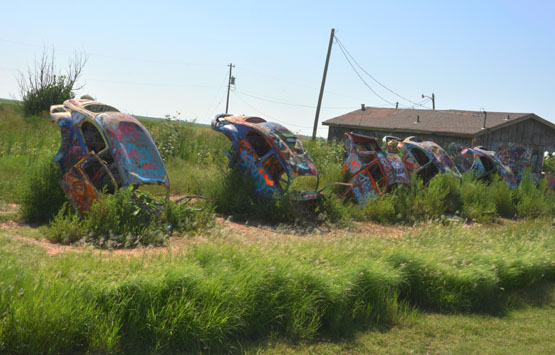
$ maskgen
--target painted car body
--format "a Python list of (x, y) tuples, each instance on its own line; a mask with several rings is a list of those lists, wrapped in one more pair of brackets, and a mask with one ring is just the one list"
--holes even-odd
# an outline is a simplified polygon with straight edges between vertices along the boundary
[(409, 181), (408, 174), (399, 155), (394, 153), (389, 153), (382, 150), (375, 138), (353, 133), (345, 133), (344, 140), (345, 158), (343, 166), (343, 170), (349, 182), (352, 186), (350, 190), (358, 204), (363, 204), (391, 190), (394, 186), (403, 184), (408, 185)]
[(294, 179), (303, 176), (316, 176), (316, 185), (312, 191), (290, 191), (293, 200), (315, 200), (318, 195), (318, 173), (314, 164), (298, 138), (286, 128), (278, 123), (268, 122), (262, 118), (250, 116), (235, 116), (223, 114), (216, 116), (212, 122), (213, 129), (226, 135), (232, 144), (230, 151), (225, 153), (229, 159), (229, 167), (237, 166), (243, 175), (249, 178), (254, 184), (254, 195), (268, 197), (278, 197), (288, 191)]
[(169, 193), (169, 179), (162, 159), (151, 136), (141, 123), (133, 117), (120, 112), (111, 106), (87, 99), (72, 99), (51, 107), (51, 119), (59, 125), (61, 132), (61, 146), (54, 159), (62, 172), (61, 187), (81, 215), (86, 214), (101, 192), (114, 193), (120, 188), (129, 186), (138, 187), (142, 185), (164, 185)]
[[(393, 137), (387, 138), (388, 151), (397, 150), (409, 175), (415, 174), (419, 175), (426, 185), (437, 173), (450, 174), (461, 178), (461, 175), (454, 162), (449, 156), (439, 145), (432, 141), (423, 141), (416, 137), (412, 136), (401, 140)], [(396, 142), (396, 148), (389, 148), (394, 145)]]
[(495, 151), (488, 150), (480, 146), (472, 148), (466, 148), (461, 151), (460, 155), (455, 158), (456, 163), (460, 170), (464, 172), (469, 171), (473, 172), (478, 179), (487, 179), (493, 174), (497, 173), (505, 182), (510, 188), (517, 188), (517, 182), (515, 176), (510, 168), (504, 164), (502, 162)]

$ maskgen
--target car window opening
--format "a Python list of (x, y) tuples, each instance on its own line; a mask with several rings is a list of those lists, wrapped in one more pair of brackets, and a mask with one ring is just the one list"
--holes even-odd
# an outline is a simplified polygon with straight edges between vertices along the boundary
[(84, 122), (81, 127), (81, 129), (85, 143), (89, 152), (93, 152), (98, 153), (102, 151), (106, 146), (101, 134), (95, 126), (89, 122)]
[(425, 152), (418, 148), (413, 148), (411, 151), (411, 153), (417, 161), (420, 166), (422, 166), (426, 165), (429, 161), (429, 159)]
[(481, 157), (479, 158), (484, 167), (485, 171), (485, 172), (489, 172), (493, 170), (494, 170), (495, 167), (492, 161), (487, 157)]
[(279, 179), (281, 175), (284, 171), (284, 169), (279, 160), (275, 154), (272, 154), (266, 158), (262, 163), (266, 168), (268, 172), (274, 181), (279, 181)]
[(369, 171), (375, 183), (381, 188), (385, 187), (386, 183), (385, 178), (384, 180), (384, 175), (378, 163), (374, 164), (369, 167)]
[(270, 145), (266, 142), (265, 138), (259, 133), (255, 131), (251, 131), (247, 133), (247, 141), (248, 141), (250, 145), (258, 156), (258, 157), (262, 157), (268, 153), (271, 149)]
[(111, 152), (108, 150), (104, 150), (99, 156), (104, 162), (113, 176), (118, 186), (122, 186), (123, 182), (121, 178), (120, 174)]
[(83, 170), (89, 179), (97, 190), (113, 194), (116, 189), (112, 179), (108, 173), (105, 166), (97, 159), (95, 157), (91, 157), (85, 161), (81, 166)]
[(264, 123), (267, 121), (263, 119), (258, 117), (248, 117), (248, 118), (244, 120), (249, 123)]
[(439, 173), (439, 169), (434, 165), (436, 164), (429, 164), (418, 172), (419, 175), (423, 180), (426, 185), (433, 177)]
[(100, 104), (91, 104), (89, 105), (85, 105), (84, 107), (85, 109), (94, 113), (114, 112), (120, 112), (120, 111), (113, 107), (108, 105)]

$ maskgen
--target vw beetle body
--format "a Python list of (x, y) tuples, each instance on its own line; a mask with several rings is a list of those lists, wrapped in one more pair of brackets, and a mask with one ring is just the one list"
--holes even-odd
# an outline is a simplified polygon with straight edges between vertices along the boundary
[(229, 159), (229, 167), (237, 166), (241, 173), (253, 182), (255, 195), (267, 197), (279, 197), (288, 191), (294, 179), (305, 176), (316, 177), (316, 182), (313, 190), (303, 191), (289, 191), (293, 200), (315, 200), (318, 195), (318, 173), (316, 167), (298, 138), (286, 128), (278, 123), (268, 122), (262, 118), (249, 116), (235, 116), (222, 114), (216, 116), (212, 122), (213, 129), (226, 135), (232, 144), (230, 151), (226, 153)]
[(142, 185), (164, 185), (169, 193), (169, 179), (162, 159), (151, 136), (141, 123), (133, 117), (120, 112), (111, 106), (87, 99), (70, 99), (62, 105), (53, 105), (50, 110), (50, 118), (59, 125), (61, 132), (61, 146), (54, 159), (62, 173), (61, 185), (68, 198), (81, 214), (87, 213), (94, 201), (101, 192), (114, 193), (120, 188), (130, 186), (138, 187)]

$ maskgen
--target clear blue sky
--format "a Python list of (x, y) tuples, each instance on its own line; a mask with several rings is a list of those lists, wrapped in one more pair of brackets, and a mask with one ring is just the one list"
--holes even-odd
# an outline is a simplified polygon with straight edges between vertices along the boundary
[[(335, 27), (337, 36), (362, 67), (390, 89), (415, 102), (421, 101), (421, 94), (435, 93), (437, 109), (453, 109), (522, 112), (533, 112), (550, 121), (555, 122), (555, 1), (284, 1), (266, 2), (257, 0), (225, 2), (205, 1), (13, 1), (3, 2), (0, 10), (0, 97), (8, 98), (17, 96), (17, 70), (25, 70), (42, 52), (43, 46), (55, 48), (59, 66), (63, 67), (76, 50), (85, 50), (89, 58), (82, 78), (86, 88), (78, 94), (88, 93), (129, 113), (156, 116), (181, 112), (181, 117), (207, 124), (215, 114), (225, 110), (225, 87), (227, 83), (228, 63), (233, 62), (236, 85), (230, 97), (230, 113), (255, 115), (283, 123), (294, 131), (309, 134), (312, 127), (331, 27)], [(365, 86), (352, 70), (338, 47), (334, 43), (320, 121), (357, 109), (362, 102), (369, 106), (389, 106)], [(389, 102), (399, 101), (402, 107), (412, 105), (380, 87), (366, 76), (365, 81)], [(318, 134), (326, 137), (327, 129), (320, 124)]]

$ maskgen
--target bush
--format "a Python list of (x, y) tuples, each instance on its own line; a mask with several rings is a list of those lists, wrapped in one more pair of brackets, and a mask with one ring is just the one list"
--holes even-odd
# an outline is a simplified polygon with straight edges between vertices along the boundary
[(51, 241), (63, 244), (69, 244), (77, 242), (86, 236), (86, 229), (78, 214), (66, 202), (51, 222), (46, 230), (46, 238)]
[(489, 193), (488, 198), (491, 198), (494, 202), (497, 215), (507, 218), (514, 218), (516, 214), (516, 211), (514, 203), (515, 191), (508, 186), (502, 179), (496, 175), (492, 177), (492, 179), (489, 188)]
[(535, 218), (541, 216), (549, 215), (552, 211), (555, 200), (552, 192), (547, 191), (547, 188), (545, 179), (541, 180), (538, 186), (533, 176), (528, 172), (525, 173), (517, 189), (517, 203), (516, 207), (518, 218)]
[(60, 104), (64, 101), (74, 97), (73, 90), (78, 90), (83, 87), (76, 87), (76, 84), (87, 61), (86, 55), (76, 53), (65, 74), (63, 74), (56, 68), (54, 50), (50, 54), (44, 49), (40, 60), (36, 61), (33, 69), (29, 68), (26, 74), (20, 72), (18, 84), (22, 102), (23, 113), (26, 115), (36, 115), (42, 112), (49, 109), (51, 105)]
[(38, 163), (29, 170), (26, 180), (22, 185), (22, 189), (19, 193), (20, 213), (23, 219), (29, 223), (46, 223), (53, 219), (67, 201), (67, 199), (59, 184), (60, 178), (60, 170), (52, 160), (52, 157)]
[(134, 193), (131, 187), (125, 189), (121, 189), (114, 195), (106, 194), (94, 202), (88, 214), (81, 220), (75, 211), (66, 208), (62, 209), (50, 224), (47, 233), (48, 239), (65, 244), (75, 242), (85, 237), (84, 241), (103, 248), (128, 248), (140, 245), (163, 245), (170, 234), (174, 232), (193, 233), (210, 226), (213, 221), (213, 213), (211, 208), (194, 209), (184, 204), (180, 205), (171, 201), (158, 202), (147, 193)]
[(463, 175), (463, 178), (460, 191), (463, 203), (462, 210), (462, 216), (471, 221), (476, 221), (482, 223), (492, 222), (496, 212), (496, 208), (495, 201), (490, 196), (489, 192), (491, 188), (484, 182), (480, 180), (477, 180), (473, 174), (468, 173)]
[(72, 90), (72, 85), (67, 85), (65, 76), (58, 76), (54, 75), (51, 83), (45, 84), (43, 87), (31, 89), (22, 96), (22, 107), (23, 111), (26, 116), (39, 114), (41, 112), (49, 109), (51, 105), (60, 104), (66, 100), (74, 98), (74, 94)]
[(247, 178), (236, 168), (228, 170), (221, 176), (221, 180), (211, 185), (207, 195), (216, 201), (216, 211), (231, 216), (240, 220), (261, 220), (272, 223), (291, 223), (295, 221), (296, 214), (288, 195), (284, 195), (280, 198), (263, 197), (255, 195), (253, 183)]

